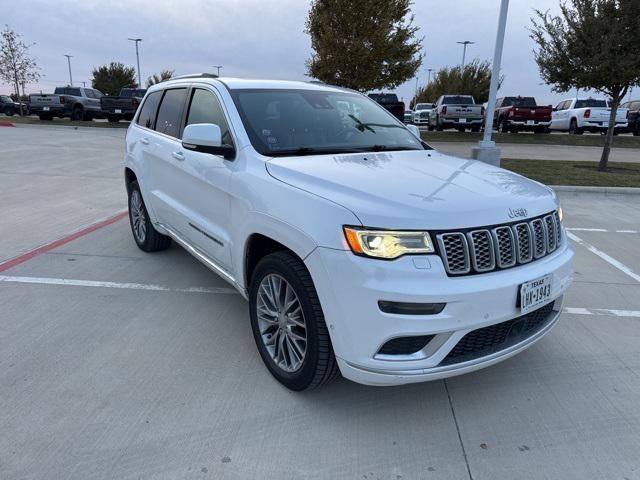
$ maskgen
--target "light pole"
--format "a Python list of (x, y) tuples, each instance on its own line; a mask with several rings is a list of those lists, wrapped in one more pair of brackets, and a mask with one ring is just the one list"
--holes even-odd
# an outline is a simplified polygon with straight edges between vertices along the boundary
[(472, 148), (472, 157), (479, 160), (498, 166), (500, 165), (500, 150), (491, 139), (496, 98), (500, 72), (501, 59), (503, 48), (509, 0), (501, 0), (501, 2), (495, 47), (492, 65), (492, 72), (489, 92), (489, 96), (485, 113), (485, 120), (483, 140), (479, 142), (478, 147)]
[(430, 83), (431, 75), (431, 73), (433, 69), (429, 68), (431, 69), (428, 69), (428, 80), (427, 85), (431, 84)]
[(462, 45), (463, 45), (463, 48), (462, 63), (461, 65), (464, 70), (466, 51), (467, 45), (476, 43), (474, 42), (466, 40), (465, 41), (461, 41), (455, 42)]
[(138, 44), (143, 40), (140, 38), (128, 38), (128, 40), (135, 42), (136, 56), (137, 61), (138, 83), (138, 88), (142, 88), (141, 76), (140, 67), (139, 55), (139, 51)]
[(224, 66), (220, 65), (213, 65), (212, 67), (217, 69), (217, 75), (219, 78), (220, 74), (220, 69)]
[(67, 57), (68, 62), (68, 66), (70, 82), (70, 86), (73, 86), (73, 84), (71, 68), (70, 58), (72, 58), (72, 55), (64, 54), (63, 56)]

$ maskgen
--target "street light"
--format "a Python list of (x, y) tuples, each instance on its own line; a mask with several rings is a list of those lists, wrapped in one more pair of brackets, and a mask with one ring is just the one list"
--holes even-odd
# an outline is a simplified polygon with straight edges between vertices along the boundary
[(137, 62), (138, 82), (138, 88), (142, 88), (141, 75), (140, 70), (139, 51), (138, 44), (143, 40), (140, 38), (128, 38), (128, 40), (135, 42), (136, 54)]
[(462, 65), (462, 68), (464, 68), (465, 62), (466, 51), (467, 45), (476, 43), (474, 42), (466, 40), (465, 41), (461, 41), (455, 42), (462, 45), (463, 45)]
[(217, 75), (219, 78), (220, 74), (220, 69), (224, 66), (220, 65), (213, 65), (212, 67), (217, 69)]
[(430, 83), (431, 75), (431, 73), (433, 69), (429, 68), (431, 69), (428, 69), (428, 80), (427, 85), (431, 84)]
[(71, 67), (70, 58), (72, 58), (72, 55), (64, 54), (63, 56), (67, 57), (68, 63), (69, 76), (70, 82), (70, 86), (73, 86), (72, 76)]
[(472, 157), (479, 160), (498, 166), (500, 165), (500, 150), (491, 139), (496, 98), (498, 86), (502, 53), (503, 49), (505, 29), (509, 3), (509, 0), (501, 0), (498, 26), (494, 53), (492, 65), (492, 72), (490, 85), (489, 96), (485, 113), (485, 120), (483, 140), (478, 143), (478, 146), (472, 149)]

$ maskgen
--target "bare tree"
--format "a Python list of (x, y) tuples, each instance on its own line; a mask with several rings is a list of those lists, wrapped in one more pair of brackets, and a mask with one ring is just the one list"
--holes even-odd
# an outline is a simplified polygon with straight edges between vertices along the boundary
[[(0, 78), (13, 86), (17, 98), (20, 98), (20, 86), (24, 87), (27, 84), (37, 81), (41, 76), (38, 71), (36, 61), (28, 55), (28, 49), (34, 44), (28, 45), (21, 40), (22, 36), (5, 25), (5, 29), (0, 33)], [(23, 105), (20, 101), (20, 115), (23, 115)]]

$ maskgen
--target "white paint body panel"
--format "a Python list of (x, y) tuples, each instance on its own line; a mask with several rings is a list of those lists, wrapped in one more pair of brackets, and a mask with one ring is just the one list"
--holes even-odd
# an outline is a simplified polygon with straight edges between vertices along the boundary
[[(149, 90), (181, 85), (203, 87), (215, 93), (223, 107), (232, 133), (237, 156), (231, 162), (215, 155), (186, 151), (178, 141), (132, 123), (127, 132), (125, 166), (135, 172), (152, 219), (161, 232), (164, 224), (224, 270), (226, 280), (246, 294), (245, 259), (247, 241), (253, 233), (267, 236), (287, 246), (306, 263), (316, 286), (342, 373), (357, 382), (375, 384), (396, 384), (440, 378), (487, 365), (516, 353), (526, 345), (471, 366), (428, 373), (469, 330), (517, 317), (516, 296), (519, 284), (550, 273), (554, 280), (553, 299), (560, 299), (571, 281), (573, 252), (565, 241), (554, 254), (524, 266), (486, 274), (455, 278), (448, 277), (438, 255), (426, 256), (428, 268), (417, 268), (410, 255), (389, 262), (352, 255), (342, 233), (343, 225), (361, 225), (384, 229), (440, 230), (466, 228), (513, 222), (509, 209), (526, 209), (530, 218), (558, 208), (556, 195), (547, 187), (516, 174), (475, 161), (446, 156), (434, 150), (268, 158), (254, 150), (229, 93), (228, 88), (281, 88), (334, 89), (327, 86), (298, 82), (192, 78), (169, 81)], [(403, 335), (444, 334), (451, 336), (430, 358), (399, 362), (373, 358), (378, 348), (387, 339)], [(376, 305), (379, 299), (404, 302), (447, 302), (444, 312), (426, 317), (383, 314)], [(184, 153), (184, 159), (177, 162), (172, 152)], [(193, 225), (216, 239), (217, 243), (195, 229)]]

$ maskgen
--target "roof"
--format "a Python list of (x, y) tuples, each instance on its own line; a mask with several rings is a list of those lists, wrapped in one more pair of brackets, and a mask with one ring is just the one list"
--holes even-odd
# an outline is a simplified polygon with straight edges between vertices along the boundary
[(350, 91), (341, 87), (333, 86), (315, 81), (308, 82), (304, 81), (277, 80), (271, 79), (252, 79), (228, 77), (218, 77), (208, 74), (192, 74), (190, 75), (184, 75), (170, 79), (163, 83), (175, 82), (178, 83), (186, 83), (195, 81), (214, 84), (218, 82), (222, 83), (232, 90), (243, 89), (294, 89), (317, 90)]

